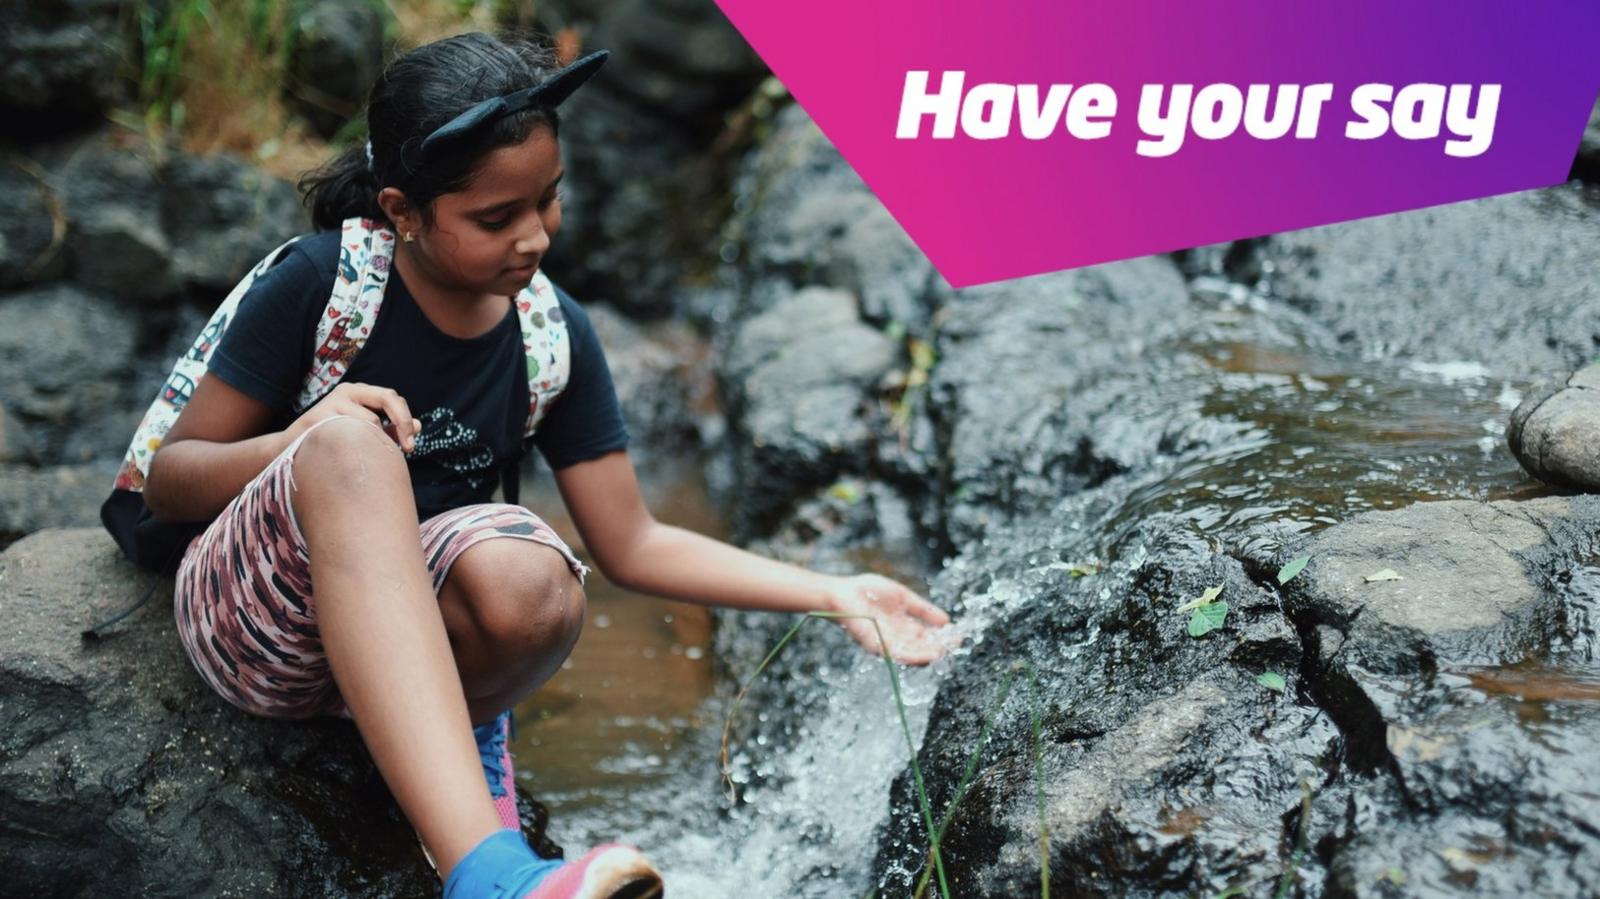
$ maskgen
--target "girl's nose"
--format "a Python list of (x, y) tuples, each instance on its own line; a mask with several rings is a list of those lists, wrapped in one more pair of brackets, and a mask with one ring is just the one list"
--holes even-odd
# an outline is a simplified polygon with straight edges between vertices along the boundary
[(536, 217), (532, 217), (533, 223), (529, 230), (519, 237), (515, 247), (517, 252), (526, 255), (534, 255), (542, 257), (550, 245), (550, 236), (540, 220)]

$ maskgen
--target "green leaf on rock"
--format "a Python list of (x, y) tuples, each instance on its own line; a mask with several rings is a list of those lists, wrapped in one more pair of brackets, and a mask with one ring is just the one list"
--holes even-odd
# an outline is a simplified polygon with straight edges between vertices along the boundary
[(1225, 620), (1228, 610), (1227, 602), (1218, 601), (1205, 603), (1195, 608), (1188, 625), (1188, 632), (1191, 637), (1201, 637), (1221, 627)]
[(1286, 583), (1300, 573), (1309, 561), (1309, 555), (1303, 555), (1285, 564), (1277, 573), (1277, 581), (1281, 585)]
[(1260, 674), (1256, 679), (1257, 683), (1270, 690), (1280, 693), (1284, 693), (1286, 689), (1286, 683), (1284, 677), (1280, 674), (1271, 671), (1267, 671)]
[(1074, 562), (1069, 565), (1068, 572), (1073, 578), (1093, 575), (1101, 572), (1101, 565), (1096, 562)]
[(1372, 574), (1365, 576), (1364, 580), (1368, 582), (1391, 581), (1401, 580), (1402, 576), (1393, 569), (1386, 568)]

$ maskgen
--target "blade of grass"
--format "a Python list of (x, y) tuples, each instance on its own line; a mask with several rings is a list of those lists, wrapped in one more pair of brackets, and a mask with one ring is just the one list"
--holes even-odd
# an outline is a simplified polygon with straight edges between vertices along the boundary
[(1303, 777), (1301, 781), (1302, 798), (1296, 847), (1291, 856), (1289, 863), (1280, 880), (1274, 899), (1285, 899), (1290, 894), (1298, 875), (1298, 866), (1308, 841), (1312, 801), (1312, 793), (1309, 780)]
[(1032, 666), (1022, 663), (1027, 673), (1031, 696), (1031, 707), (1030, 712), (1039, 816), (1039, 845), (1041, 868), (1041, 899), (1049, 899), (1050, 870), (1048, 849), (1049, 845), (1049, 832), (1046, 817), (1042, 760), (1042, 730), (1039, 706), (1039, 690)]
[[(993, 714), (986, 714), (983, 718), (977, 742), (969, 756), (956, 790), (950, 801), (934, 835), (932, 840), (942, 842), (943, 836), (975, 775), (977, 764), (993, 726)], [(991, 712), (1003, 707), (1012, 688), (1016, 673), (1014, 669), (1007, 673), (995, 702), (991, 707)], [(932, 875), (931, 858), (924, 865), (923, 873), (916, 887), (913, 899), (921, 899)]]

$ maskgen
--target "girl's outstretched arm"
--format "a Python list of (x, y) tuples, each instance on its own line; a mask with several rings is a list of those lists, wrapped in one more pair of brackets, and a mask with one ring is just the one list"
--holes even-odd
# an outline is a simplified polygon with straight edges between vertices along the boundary
[[(942, 655), (948, 641), (934, 630), (949, 623), (948, 615), (906, 587), (878, 574), (839, 576), (818, 573), (752, 553), (694, 532), (656, 521), (643, 502), (627, 451), (619, 450), (554, 472), (565, 504), (587, 548), (606, 577), (627, 589), (682, 601), (733, 608), (803, 613), (821, 611), (871, 615), (877, 619), (895, 659), (910, 664), (925, 664)], [(877, 636), (870, 622), (842, 619), (840, 623), (868, 650), (879, 652)]]

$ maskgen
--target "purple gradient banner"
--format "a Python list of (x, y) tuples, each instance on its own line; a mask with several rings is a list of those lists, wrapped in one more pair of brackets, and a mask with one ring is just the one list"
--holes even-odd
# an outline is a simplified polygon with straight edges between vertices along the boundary
[[(1313, 4), (1228, 0), (1200, 3), (1022, 2), (1017, 0), (906, 2), (717, 0), (725, 13), (950, 283), (957, 287), (1548, 185), (1564, 180), (1600, 85), (1600, 2), (1511, 4), (1498, 0)], [(1190, 85), (1194, 102), (1175, 152), (1154, 156), (1144, 116), (1169, 111), (1174, 85)], [(1327, 100), (1293, 110), (1314, 121), (1315, 137), (1293, 115), (1248, 131), (1236, 97), (1260, 84), (1253, 119), (1262, 126), (1287, 84), (1297, 86), (1301, 102), (1321, 83)], [(943, 78), (960, 71), (961, 107)], [(1141, 103), (1147, 85), (1162, 89), (1162, 103)]]

